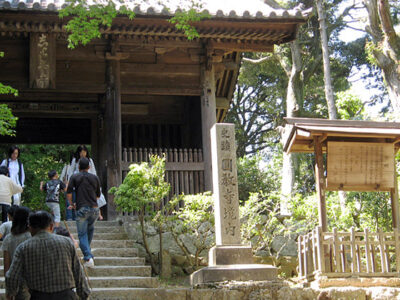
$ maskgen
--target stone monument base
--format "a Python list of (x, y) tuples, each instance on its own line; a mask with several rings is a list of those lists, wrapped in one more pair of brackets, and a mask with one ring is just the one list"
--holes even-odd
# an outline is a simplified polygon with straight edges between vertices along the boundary
[(190, 276), (191, 286), (206, 283), (218, 282), (227, 281), (251, 281), (269, 281), (277, 279), (277, 271), (276, 267), (270, 265), (254, 264), (237, 264), (233, 265), (227, 265), (209, 266), (195, 272)]
[(211, 248), (209, 252), (209, 266), (229, 265), (242, 264), (253, 264), (254, 262), (251, 245), (218, 245)]

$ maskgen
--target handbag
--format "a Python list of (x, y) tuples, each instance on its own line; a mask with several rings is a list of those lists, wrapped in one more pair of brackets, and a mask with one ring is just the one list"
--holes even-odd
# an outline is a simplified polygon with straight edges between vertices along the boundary
[(100, 208), (106, 205), (107, 203), (104, 195), (103, 194), (102, 192), (100, 196), (97, 200), (98, 208)]

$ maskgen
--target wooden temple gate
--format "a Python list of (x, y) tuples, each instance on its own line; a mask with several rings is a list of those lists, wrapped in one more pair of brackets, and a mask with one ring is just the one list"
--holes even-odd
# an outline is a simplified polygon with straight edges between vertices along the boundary
[[(315, 171), (318, 200), (319, 226), (307, 234), (299, 236), (298, 244), (299, 276), (309, 281), (323, 277), (332, 278), (355, 277), (398, 277), (400, 273), (400, 241), (398, 189), (395, 155), (399, 149), (400, 135), (400, 124), (387, 122), (348, 121), (315, 119), (286, 118), (286, 123), (284, 139), (284, 149), (287, 153), (294, 152), (315, 153)], [(338, 232), (335, 227), (329, 233), (326, 211), (325, 190), (338, 191), (385, 191), (390, 193), (392, 209), (392, 222), (393, 232), (383, 232), (379, 229), (375, 232), (370, 232), (368, 228), (361, 232), (356, 232), (354, 228), (347, 232)], [(323, 153), (327, 155), (325, 168)]]
[[(210, 127), (224, 119), (234, 92), (240, 65), (242, 52), (272, 52), (275, 44), (280, 44), (294, 40), (299, 26), (305, 23), (311, 11), (275, 9), (258, 0), (251, 0), (253, 7), (245, 0), (232, 11), (227, 1), (215, 0), (212, 6), (203, 6), (211, 16), (194, 24), (200, 37), (188, 41), (185, 34), (168, 21), (178, 7), (165, 7), (158, 1), (143, 1), (143, 5), (132, 7), (136, 15), (133, 20), (120, 16), (116, 18), (110, 28), (101, 28), (101, 37), (73, 50), (67, 48), (66, 20), (59, 18), (58, 11), (66, 2), (59, 1), (0, 0), (0, 49), (5, 55), (0, 61), (0, 82), (11, 86), (19, 90), (19, 96), (0, 95), (0, 101), (9, 105), (19, 119), (16, 138), (0, 137), (0, 143), (80, 143), (91, 144), (96, 166), (105, 190), (121, 183), (124, 166), (123, 148), (161, 149), (180, 149), (183, 153), (183, 160), (170, 162), (179, 165), (178, 169), (170, 169), (171, 177), (184, 178), (173, 181), (175, 191), (191, 191), (191, 179), (184, 174), (204, 172), (203, 182), (193, 179), (193, 191), (212, 190), (212, 180), (210, 138)], [(203, 161), (195, 162), (185, 161), (185, 153), (183, 149), (198, 149), (197, 153), (202, 152)], [(112, 195), (108, 195), (107, 217), (112, 218), (116, 214)], [(202, 163), (202, 168), (189, 169), (194, 165)]]

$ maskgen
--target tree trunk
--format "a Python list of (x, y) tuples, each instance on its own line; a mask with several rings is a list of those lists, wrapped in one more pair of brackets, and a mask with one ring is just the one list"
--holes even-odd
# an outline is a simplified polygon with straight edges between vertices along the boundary
[[(301, 107), (299, 104), (303, 102), (303, 90), (302, 69), (301, 54), (300, 47), (296, 39), (290, 44), (292, 59), (292, 65), (290, 71), (287, 72), (289, 77), (286, 102), (286, 117), (293, 117), (298, 116)], [(295, 162), (296, 158), (294, 154), (283, 153), (282, 179), (281, 186), (281, 192), (280, 211), (281, 215), (288, 215), (289, 213), (288, 204), (292, 196), (295, 177)], [(287, 69), (287, 66), (282, 66), (286, 69)]]
[(146, 251), (146, 252), (149, 256), (150, 265), (151, 265), (153, 273), (157, 274), (157, 269), (153, 259), (153, 257), (148, 245), (146, 232), (145, 231), (144, 212), (145, 209), (143, 207), (143, 209), (139, 214), (139, 219), (141, 227), (141, 231), (143, 240), (144, 247)]
[(320, 28), (321, 41), (321, 45), (323, 56), (324, 81), (325, 93), (328, 109), (329, 119), (337, 119), (337, 112), (335, 104), (330, 70), (329, 49), (328, 44), (328, 40), (326, 28), (326, 20), (322, 0), (317, 0), (316, 3), (318, 13)]
[[(325, 13), (323, 5), (323, 0), (317, 0), (316, 3), (318, 13), (320, 29), (321, 41), (321, 45), (323, 57), (324, 81), (324, 87), (328, 110), (329, 119), (333, 120), (337, 118), (337, 111), (335, 103), (333, 90), (331, 77), (330, 66), (329, 51), (326, 20)], [(339, 197), (340, 207), (345, 210), (347, 196), (346, 192), (340, 190), (338, 194)]]
[(396, 33), (394, 29), (394, 22), (390, 14), (389, 2), (386, 0), (364, 0), (364, 4), (367, 10), (368, 14), (369, 23), (366, 27), (367, 32), (371, 35), (373, 42), (373, 47), (372, 54), (374, 57), (377, 65), (382, 71), (391, 103), (395, 113), (400, 114), (400, 38)]

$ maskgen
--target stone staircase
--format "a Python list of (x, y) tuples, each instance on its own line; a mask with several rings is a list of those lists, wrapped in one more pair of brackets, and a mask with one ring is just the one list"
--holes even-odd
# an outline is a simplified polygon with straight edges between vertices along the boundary
[[(157, 299), (160, 291), (159, 287), (158, 279), (151, 276), (151, 267), (145, 265), (145, 259), (138, 256), (138, 250), (132, 247), (134, 241), (128, 239), (123, 227), (114, 221), (97, 221), (95, 227), (95, 232), (91, 246), (93, 255), (95, 256), (95, 268), (91, 269), (87, 268), (92, 293), (90, 299)], [(0, 299), (5, 299), (4, 281), (3, 272), (3, 259), (1, 255), (0, 280)], [(78, 240), (75, 222), (67, 222), (70, 231), (76, 240)], [(78, 249), (78, 256), (83, 257), (80, 249)]]

